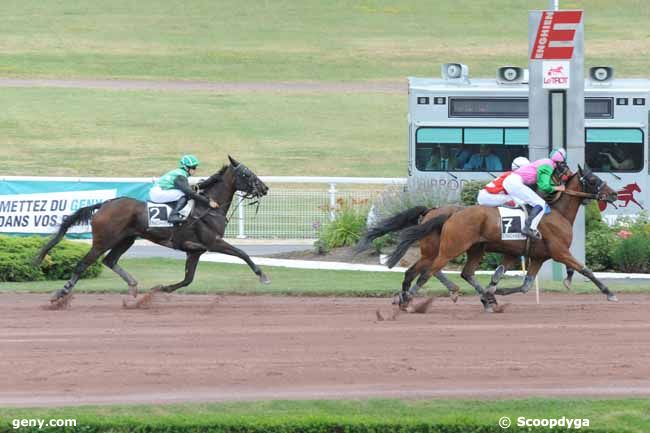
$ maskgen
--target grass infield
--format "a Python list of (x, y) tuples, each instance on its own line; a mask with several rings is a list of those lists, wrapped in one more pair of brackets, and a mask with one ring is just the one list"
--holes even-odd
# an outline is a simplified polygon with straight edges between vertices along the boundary
[[(69, 78), (84, 77), (229, 81), (326, 80), (396, 80), (408, 75), (438, 76), (440, 63), (457, 60), (468, 64), (474, 76), (494, 76), (497, 67), (509, 64), (525, 65), (527, 60), (528, 10), (548, 9), (548, 0), (429, 1), (425, 0), (371, 0), (352, 2), (345, 0), (322, 0), (234, 2), (223, 0), (196, 0), (189, 2), (143, 0), (114, 0), (108, 3), (101, 0), (58, 0), (54, 3), (37, 0), (8, 0), (3, 2), (0, 36), (0, 76)], [(561, 2), (562, 9), (585, 8), (585, 65), (614, 65), (619, 76), (646, 76), (650, 65), (647, 22), (650, 15), (650, 6), (646, 0), (618, 0), (615, 5), (609, 0), (577, 0)]]
[[(199, 264), (194, 282), (188, 287), (181, 289), (176, 293), (189, 293), (200, 294), (205, 293), (251, 295), (261, 294), (303, 296), (346, 296), (381, 297), (394, 295), (401, 287), (402, 273), (294, 269), (262, 266), (263, 271), (272, 279), (271, 285), (262, 285), (246, 264), (220, 264), (204, 262)], [(184, 261), (175, 259), (149, 258), (145, 259), (125, 259), (120, 262), (121, 266), (127, 270), (138, 280), (141, 291), (161, 283), (168, 284), (182, 280), (184, 273)], [(124, 282), (113, 272), (105, 268), (99, 278), (81, 280), (74, 289), (78, 293), (126, 293), (127, 288)], [(38, 282), (12, 283), (8, 282), (0, 283), (0, 292), (39, 293), (48, 293), (62, 287), (65, 281), (40, 281)], [(615, 292), (650, 292), (649, 285), (615, 281), (607, 285)], [(420, 293), (425, 294), (447, 295), (447, 290), (433, 277)], [(575, 281), (571, 292), (600, 295), (599, 291), (592, 283)], [(475, 292), (459, 275), (449, 277), (458, 284), (464, 294), (474, 296)], [(560, 281), (543, 282), (541, 288), (546, 291), (565, 291)], [(485, 285), (489, 281), (489, 276), (478, 276), (478, 280)], [(517, 277), (510, 281), (521, 281)]]
[(3, 88), (0, 94), (0, 103), (4, 108), (0, 113), (0, 149), (11, 149), (11, 162), (3, 166), (2, 175), (20, 175), (134, 177), (160, 176), (165, 171), (177, 166), (180, 154), (191, 153), (198, 155), (202, 162), (197, 175), (210, 175), (226, 163), (228, 153), (243, 162), (259, 175), (405, 177), (406, 173), (407, 149), (405, 142), (407, 95), (371, 94), (348, 95), (336, 94), (250, 94), (225, 95), (201, 92), (163, 92), (84, 90), (40, 88)]

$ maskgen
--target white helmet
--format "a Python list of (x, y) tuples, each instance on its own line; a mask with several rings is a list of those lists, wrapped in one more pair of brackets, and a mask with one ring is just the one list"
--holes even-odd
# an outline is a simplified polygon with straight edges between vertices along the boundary
[(511, 168), (513, 170), (519, 169), (521, 167), (530, 164), (530, 162), (528, 158), (522, 156), (518, 156), (520, 157), (517, 157), (512, 161)]

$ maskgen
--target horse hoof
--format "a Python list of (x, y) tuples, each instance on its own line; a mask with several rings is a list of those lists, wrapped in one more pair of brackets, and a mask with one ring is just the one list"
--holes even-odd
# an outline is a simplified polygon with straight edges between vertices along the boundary
[(262, 273), (259, 277), (260, 282), (263, 284), (270, 284), (271, 282), (271, 280), (266, 274)]
[(138, 294), (138, 289), (137, 285), (132, 285), (134, 286), (129, 285), (128, 288), (128, 294), (133, 297), (136, 298)]
[(423, 314), (427, 313), (434, 299), (433, 295), (421, 303), (416, 305), (408, 306), (406, 312), (411, 313)]
[(563, 284), (564, 286), (567, 290), (571, 290), (571, 280), (570, 280), (567, 278), (563, 280)]
[(73, 293), (69, 293), (55, 298), (54, 295), (50, 301), (49, 305), (45, 306), (44, 309), (51, 310), (67, 310), (71, 308), (71, 302), (73, 298)]
[(62, 290), (58, 290), (51, 296), (50, 301), (51, 302), (53, 303), (58, 301), (66, 295), (64, 291)]
[(618, 299), (616, 295), (615, 294), (611, 294), (607, 296), (607, 300), (611, 302), (618, 302)]
[(493, 309), (492, 305), (484, 305), (484, 312), (487, 313), (494, 313), (494, 309)]
[(458, 299), (459, 299), (459, 295), (458, 291), (454, 291), (450, 293), (450, 298), (453, 303), (457, 303)]

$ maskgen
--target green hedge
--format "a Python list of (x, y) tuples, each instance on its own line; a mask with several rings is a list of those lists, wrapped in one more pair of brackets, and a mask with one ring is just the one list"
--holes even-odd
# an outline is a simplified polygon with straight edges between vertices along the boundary
[[(20, 237), (0, 236), (0, 282), (16, 282), (69, 279), (72, 274), (73, 270), (77, 264), (89, 250), (89, 245), (64, 240), (57, 245), (44, 259), (40, 266), (33, 266), (32, 261), (47, 239), (39, 237)], [(100, 275), (103, 266), (99, 261), (92, 265), (82, 274), (81, 278), (93, 278)]]
[(480, 190), (489, 182), (470, 181), (465, 183), (460, 196), (462, 204), (469, 206), (475, 205), (477, 202), (477, 197)]
[(262, 422), (255, 424), (243, 422), (239, 422), (216, 424), (178, 425), (122, 424), (85, 425), (74, 428), (43, 428), (43, 429), (23, 427), (18, 430), (0, 427), (0, 433), (15, 431), (34, 433), (50, 433), (73, 432), (96, 433), (207, 433), (489, 433), (518, 432), (548, 432), (563, 433), (579, 431), (585, 433), (614, 433), (614, 430), (609, 430), (582, 428), (578, 430), (556, 427), (552, 429), (540, 427), (523, 428), (512, 426), (505, 430), (496, 425), (450, 424), (434, 424), (419, 422), (388, 423), (380, 422), (334, 422), (326, 420), (315, 419), (311, 420), (292, 421), (284, 423), (270, 423)]
[(587, 266), (596, 271), (612, 270), (620, 272), (633, 272), (646, 273), (650, 272), (650, 221), (644, 212), (634, 220), (621, 218), (614, 227), (607, 226), (602, 220), (595, 202), (593, 202), (587, 207), (586, 218), (586, 256)]
[(326, 253), (333, 248), (355, 245), (360, 238), (366, 228), (366, 222), (368, 211), (366, 204), (356, 205), (353, 203), (340, 202), (339, 209), (334, 220), (325, 224), (315, 244), (317, 252), (322, 253)]

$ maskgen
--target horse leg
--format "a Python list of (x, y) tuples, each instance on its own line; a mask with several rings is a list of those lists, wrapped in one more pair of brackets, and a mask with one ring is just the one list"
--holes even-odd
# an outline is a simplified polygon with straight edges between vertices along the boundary
[(130, 237), (124, 239), (111, 249), (109, 254), (103, 259), (103, 264), (115, 272), (127, 283), (130, 296), (136, 297), (138, 289), (137, 287), (138, 283), (129, 273), (120, 266), (117, 263), (122, 255), (132, 246), (135, 240), (135, 237)]
[(468, 257), (465, 265), (461, 273), (461, 277), (471, 285), (475, 289), (486, 312), (493, 312), (493, 305), (497, 304), (496, 299), (493, 295), (488, 298), (488, 293), (475, 278), (475, 271), (479, 266), (484, 254), (484, 244), (474, 244), (467, 252)]
[[(450, 259), (446, 256), (438, 255), (433, 261), (430, 266), (429, 270), (421, 274), (421, 278), (425, 281), (432, 275), (442, 275), (441, 269), (447, 264)], [(392, 303), (397, 303), (402, 310), (406, 310), (413, 298), (409, 291), (400, 293), (399, 298)]]
[(572, 279), (575, 271), (574, 269), (570, 267), (566, 267), (567, 275), (565, 279), (564, 278), (563, 283), (566, 289), (569, 290), (571, 289)]
[(507, 270), (514, 269), (519, 259), (517, 256), (505, 255), (503, 257), (502, 262), (496, 269), (486, 290), (492, 293), (495, 293), (498, 283), (505, 274)]
[[(553, 259), (564, 264), (569, 268), (576, 269), (580, 273), (591, 280), (599, 289), (604, 294), (607, 296), (607, 300), (613, 302), (617, 302), (618, 300), (617, 296), (612, 292), (609, 289), (606, 285), (596, 278), (592, 271), (581, 263), (575, 258), (572, 255), (568, 249), (564, 247), (563, 251), (552, 255)], [(548, 249), (552, 251), (552, 247)]]
[(108, 248), (98, 248), (94, 243), (90, 250), (77, 264), (70, 279), (65, 283), (63, 288), (56, 291), (52, 296), (50, 300), (52, 303), (56, 303), (66, 296), (70, 295), (74, 287), (78, 281), (82, 273), (100, 257)]
[(271, 281), (251, 259), (244, 251), (231, 245), (222, 239), (214, 239), (211, 243), (207, 245), (209, 251), (235, 256), (245, 261), (254, 273), (258, 276), (261, 283), (265, 284), (269, 284)]
[(515, 287), (507, 288), (503, 288), (497, 289), (495, 285), (494, 292), (495, 294), (504, 296), (509, 295), (515, 293), (527, 293), (530, 288), (531, 288), (535, 278), (543, 262), (543, 261), (535, 259), (530, 261), (527, 272), (522, 285)]
[[(458, 299), (460, 290), (459, 286), (447, 278), (441, 270), (435, 273), (435, 277), (446, 287), (449, 293), (451, 299), (455, 304)], [(421, 286), (430, 278), (432, 274), (431, 271), (427, 271), (426, 273), (422, 274), (417, 284)], [(422, 283), (419, 281), (426, 277)]]
[[(429, 235), (420, 241), (421, 258), (417, 264), (419, 276), (415, 286), (410, 288), (409, 294), (414, 296), (418, 290), (426, 284), (433, 274), (430, 269), (431, 264), (439, 252), (440, 234), (434, 232)], [(435, 273), (435, 276), (447, 289), (454, 304), (458, 299), (459, 287), (447, 278), (442, 271)]]
[(425, 266), (426, 266), (427, 258), (423, 257), (418, 260), (418, 261), (408, 268), (404, 275), (404, 278), (402, 282), (401, 292), (399, 293), (398, 298), (401, 302), (402, 299), (409, 299), (416, 294), (421, 286), (418, 287), (417, 284), (412, 287), (411, 288), (411, 284), (417, 275), (421, 275)]
[[(419, 289), (423, 287), (433, 274), (429, 268), (432, 263), (431, 258), (422, 258), (407, 271), (406, 274), (411, 273), (410, 275), (405, 275), (402, 287), (401, 299), (409, 299), (416, 295)], [(458, 298), (459, 287), (447, 278), (441, 270), (434, 275), (448, 290), (451, 298), (453, 302), (456, 302)], [(415, 284), (411, 287), (410, 285), (417, 274), (420, 274)]]
[(170, 293), (180, 288), (189, 285), (193, 281), (195, 273), (200, 257), (204, 252), (188, 251), (186, 253), (185, 276), (183, 280), (177, 283), (169, 285), (163, 286), (158, 286), (153, 288), (152, 291), (161, 291), (166, 293)]

